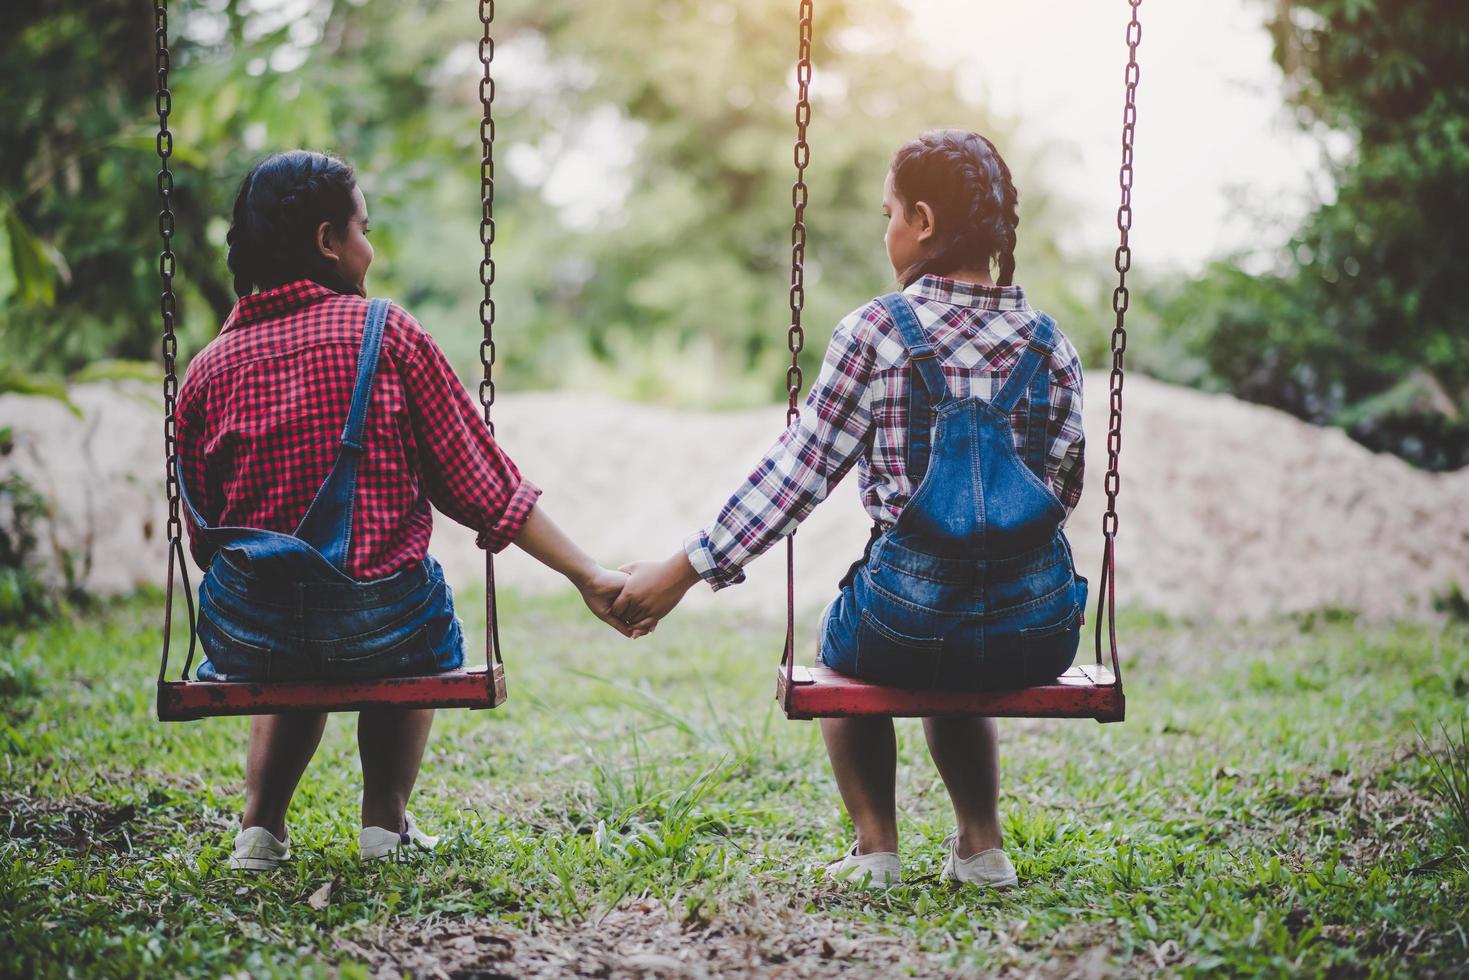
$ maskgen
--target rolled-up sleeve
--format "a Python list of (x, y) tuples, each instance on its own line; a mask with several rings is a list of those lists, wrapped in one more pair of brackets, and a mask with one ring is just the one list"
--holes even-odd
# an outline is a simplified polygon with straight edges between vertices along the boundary
[(479, 546), (494, 553), (502, 550), (518, 536), (542, 491), (523, 476), (491, 435), (476, 404), (433, 339), (419, 327), (414, 358), (403, 372), (408, 403), (421, 458), (426, 493), (436, 508), (455, 521), (477, 531)]

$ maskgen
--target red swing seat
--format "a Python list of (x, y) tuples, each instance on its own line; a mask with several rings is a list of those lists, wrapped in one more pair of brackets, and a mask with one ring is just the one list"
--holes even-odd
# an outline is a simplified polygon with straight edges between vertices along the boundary
[(824, 717), (928, 717), (950, 715), (1017, 717), (1092, 718), (1100, 722), (1123, 721), (1125, 701), (1123, 691), (1111, 669), (1098, 663), (1076, 664), (1049, 685), (999, 691), (975, 692), (938, 689), (906, 689), (886, 687), (841, 674), (825, 666), (794, 666), (789, 681), (784, 666), (778, 670), (776, 699), (784, 706), (788, 719), (803, 720)]
[(158, 684), (157, 714), (160, 721), (187, 721), (210, 717), (298, 712), (358, 711), (379, 708), (456, 708), (487, 709), (497, 707), (506, 700), (504, 664), (494, 663), (492, 668), (477, 667), (424, 676), (362, 680), (320, 680), (277, 682), (172, 681)]

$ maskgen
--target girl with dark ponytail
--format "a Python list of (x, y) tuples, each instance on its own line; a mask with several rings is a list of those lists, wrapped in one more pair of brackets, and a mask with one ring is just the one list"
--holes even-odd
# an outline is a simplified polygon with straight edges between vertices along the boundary
[[(600, 567), (557, 528), (538, 502), (540, 490), (523, 477), (489, 432), (477, 407), (431, 337), (406, 311), (384, 299), (368, 300), (366, 277), (373, 258), (366, 199), (347, 164), (326, 154), (295, 150), (266, 157), (241, 182), (228, 235), (228, 263), (239, 299), (218, 337), (193, 359), (178, 396), (179, 477), (194, 558), (205, 571), (199, 595), (200, 680), (276, 681), (411, 676), (456, 670), (464, 663), (462, 628), (441, 568), (428, 553), (433, 507), (478, 532), (480, 546), (496, 552), (513, 543), (571, 580), (594, 613), (625, 635), (637, 634), (609, 612), (627, 575)], [(406, 810), (433, 719), (433, 710), (381, 709), (362, 712), (357, 731), (364, 778), (359, 855), (371, 861), (436, 844)], [(234, 869), (269, 870), (289, 858), (286, 809), (323, 732), (325, 714), (297, 713), (252, 718), (247, 754), (245, 811), (229, 862)]]
[[(863, 503), (875, 522), (866, 551), (845, 576), (818, 629), (820, 661), (830, 669), (886, 686), (994, 689), (1048, 683), (1069, 668), (1077, 650), (1087, 582), (1077, 575), (1062, 526), (1081, 495), (1083, 467), (1080, 364), (1076, 351), (1050, 317), (1031, 306), (1014, 280), (1018, 197), (1009, 169), (993, 144), (976, 132), (944, 130), (924, 134), (896, 151), (883, 188), (886, 251), (902, 290), (866, 303), (840, 322), (803, 410), (711, 523), (667, 560), (636, 564), (613, 613), (647, 629), (702, 578), (716, 589), (742, 581), (742, 567), (794, 529), (855, 464)], [(944, 879), (990, 888), (1013, 886), (1017, 876), (1003, 849), (998, 816), (997, 734), (993, 719), (945, 717), (924, 719), (929, 749), (950, 793), (958, 827), (945, 841)], [(848, 853), (825, 869), (833, 878), (887, 885), (901, 880), (894, 788), (895, 744), (892, 720), (885, 717), (823, 718), (822, 728), (838, 786), (858, 837)]]

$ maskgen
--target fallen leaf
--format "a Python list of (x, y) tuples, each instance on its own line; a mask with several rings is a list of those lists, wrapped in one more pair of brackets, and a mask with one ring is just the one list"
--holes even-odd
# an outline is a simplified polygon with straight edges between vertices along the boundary
[(307, 898), (307, 904), (312, 908), (318, 910), (325, 909), (329, 903), (333, 888), (333, 881), (329, 880)]

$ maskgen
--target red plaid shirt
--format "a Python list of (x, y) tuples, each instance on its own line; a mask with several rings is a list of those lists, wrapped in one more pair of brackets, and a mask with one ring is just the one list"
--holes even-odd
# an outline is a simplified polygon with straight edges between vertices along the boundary
[[(193, 502), (206, 523), (290, 532), (298, 525), (335, 460), (349, 408), (368, 301), (303, 280), (240, 299), (217, 338), (192, 360), (180, 390), (177, 408), (181, 472)], [(474, 402), (429, 334), (403, 309), (393, 305), (387, 317), (382, 350), (367, 419), (357, 485), (347, 573), (360, 581), (387, 576), (424, 559), (432, 530), (431, 503), (454, 520), (479, 531), (479, 545), (494, 551), (502, 550), (520, 531), (540, 493), (516, 468), (491, 437)], [(201, 566), (211, 558), (190, 522), (191, 550)]]
[[(915, 489), (906, 470), (909, 358), (896, 326), (883, 305), (874, 299), (845, 317), (834, 331), (821, 371), (797, 419), (781, 436), (710, 525), (685, 540), (685, 551), (694, 569), (716, 590), (743, 580), (742, 567), (794, 529), (857, 464), (862, 502), (875, 523), (893, 525)], [(930, 274), (904, 290), (938, 357), (950, 391), (957, 398), (993, 398), (1025, 352), (1038, 317), (1019, 287), (983, 287)], [(1057, 345), (1047, 366), (1050, 377), (1049, 425), (1046, 430), (1046, 482), (1070, 513), (1079, 500), (1083, 481), (1082, 370), (1075, 347), (1057, 331)], [(1026, 401), (1022, 399), (1011, 419), (1017, 450), (1024, 451)]]

